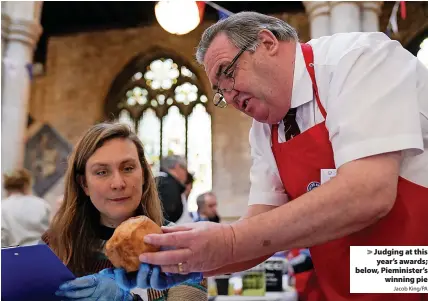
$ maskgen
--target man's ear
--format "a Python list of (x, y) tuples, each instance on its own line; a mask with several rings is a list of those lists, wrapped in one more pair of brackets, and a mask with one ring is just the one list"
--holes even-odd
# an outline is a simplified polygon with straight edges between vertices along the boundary
[(83, 176), (78, 176), (78, 178), (77, 179), (79, 184), (87, 196), (89, 196), (89, 192), (85, 177)]
[(271, 55), (276, 55), (279, 50), (279, 41), (271, 31), (266, 29), (263, 29), (259, 32), (258, 37), (259, 47), (263, 47), (268, 54)]

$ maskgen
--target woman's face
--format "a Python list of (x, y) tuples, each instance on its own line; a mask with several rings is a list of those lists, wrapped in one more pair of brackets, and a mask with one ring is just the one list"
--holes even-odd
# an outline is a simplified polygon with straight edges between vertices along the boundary
[(106, 226), (112, 227), (116, 227), (125, 220), (133, 216), (141, 201), (142, 195), (142, 189), (144, 182), (142, 167), (140, 163), (136, 146), (131, 140), (123, 138), (116, 138), (105, 142), (88, 160), (85, 169), (85, 180), (82, 184), (84, 191), (90, 198), (92, 202), (101, 214), (101, 223)]

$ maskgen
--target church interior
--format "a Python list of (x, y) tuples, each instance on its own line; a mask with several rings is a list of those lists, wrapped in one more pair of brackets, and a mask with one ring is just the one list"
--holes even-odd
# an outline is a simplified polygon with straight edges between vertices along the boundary
[[(204, 30), (228, 13), (254, 11), (280, 18), (296, 28), (301, 42), (342, 32), (367, 31), (382, 31), (400, 43), (428, 67), (428, 3), (424, 1), (405, 1), (406, 13), (394, 11), (397, 7), (395, 1), (332, 2), (326, 1), (238, 1), (198, 2), (196, 16), (184, 4), (173, 11), (163, 12), (155, 1), (21, 1), (1, 1), (2, 24), (1, 141), (1, 174), (24, 167), (33, 174), (33, 193), (53, 206), (64, 193), (64, 180), (67, 158), (83, 132), (96, 123), (115, 120), (129, 125), (143, 143), (146, 156), (154, 172), (158, 171), (161, 158), (168, 155), (180, 155), (187, 159), (189, 172), (194, 176), (193, 188), (188, 199), (188, 211), (197, 211), (197, 196), (210, 190), (214, 192), (218, 201), (218, 213), (224, 223), (238, 220), (246, 211), (250, 187), (249, 171), (252, 164), (249, 143), (249, 130), (253, 119), (230, 107), (220, 110), (213, 105), (214, 92), (202, 66), (195, 61), (195, 49)], [(185, 28), (194, 18), (196, 23), (190, 30)]]
[[(43, 2), (2, 2), (2, 60), (15, 65), (32, 63), (32, 77), (19, 73), (14, 76), (22, 76), (18, 82), (9, 83), (6, 73), (2, 72), (2, 172), (24, 165), (35, 174), (37, 194), (52, 202), (62, 193), (64, 165), (59, 164), (85, 129), (100, 121), (116, 119), (129, 123), (142, 138), (155, 169), (162, 154), (172, 153), (187, 156), (190, 170), (195, 174), (195, 183), (189, 205), (195, 211), (197, 194), (210, 190), (215, 191), (219, 200), (219, 211), (226, 220), (236, 220), (245, 210), (249, 188), (248, 172), (251, 164), (248, 139), (252, 119), (228, 107), (220, 112), (212, 104), (213, 93), (203, 69), (194, 59), (194, 50), (204, 29), (219, 19), (219, 11), (209, 5), (205, 5), (200, 23), (191, 32), (181, 35), (171, 34), (160, 26), (155, 14), (155, 2), (94, 2), (47, 1)], [(273, 15), (283, 19), (296, 28), (302, 42), (321, 36), (346, 31), (386, 31), (394, 2), (337, 3), (333, 6), (328, 2), (236, 2), (219, 2), (228, 12), (253, 11)], [(390, 35), (416, 56), (428, 34), (428, 5), (424, 2), (408, 2), (407, 7), (407, 19), (398, 19), (399, 31)], [(186, 13), (177, 12), (173, 14), (174, 22), (181, 23)], [(147, 133), (142, 133), (137, 127), (152, 129)], [(163, 77), (167, 72), (169, 76), (161, 88)], [(42, 156), (39, 148), (48, 148)], [(14, 27), (15, 20), (20, 24)], [(8, 71), (7, 63), (3, 70)]]

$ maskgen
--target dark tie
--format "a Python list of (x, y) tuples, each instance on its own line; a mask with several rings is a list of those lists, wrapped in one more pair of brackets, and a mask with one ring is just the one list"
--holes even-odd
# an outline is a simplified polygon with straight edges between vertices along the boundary
[(296, 114), (297, 108), (290, 108), (283, 120), (284, 124), (284, 128), (286, 141), (287, 141), (293, 138), (299, 134), (300, 134), (300, 130), (296, 121)]

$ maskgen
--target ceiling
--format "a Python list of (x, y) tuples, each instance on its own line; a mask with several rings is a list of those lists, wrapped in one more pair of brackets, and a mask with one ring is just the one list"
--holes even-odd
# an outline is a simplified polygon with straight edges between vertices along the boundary
[[(43, 29), (43, 33), (38, 43), (34, 60), (38, 62), (44, 63), (46, 59), (46, 54), (47, 44), (49, 37), (57, 35), (62, 35), (80, 32), (144, 26), (156, 22), (154, 11), (155, 1), (64, 1), (44, 1), (41, 22)], [(304, 11), (303, 3), (299, 1), (286, 1), (219, 1), (215, 3), (234, 13), (242, 11), (256, 11), (262, 13), (269, 14), (277, 12), (291, 12)], [(218, 20), (217, 11), (206, 4), (204, 20)]]

